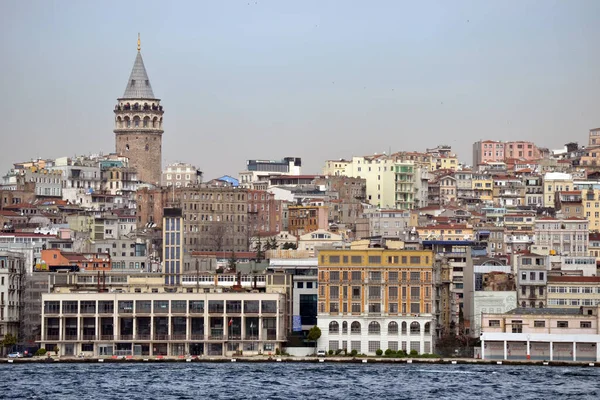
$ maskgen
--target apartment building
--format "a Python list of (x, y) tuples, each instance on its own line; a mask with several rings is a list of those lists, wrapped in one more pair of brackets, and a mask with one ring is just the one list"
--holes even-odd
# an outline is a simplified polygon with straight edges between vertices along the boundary
[(7, 333), (17, 337), (19, 333), (21, 310), (21, 292), (23, 288), (23, 277), (25, 273), (25, 258), (21, 253), (10, 251), (2, 251), (0, 253), (0, 342)]
[(167, 166), (162, 172), (162, 177), (161, 182), (163, 186), (172, 187), (170, 186), (181, 187), (187, 187), (201, 183), (202, 178), (202, 174), (196, 167), (191, 164), (183, 163), (174, 163)]
[(583, 256), (588, 256), (589, 238), (589, 233), (588, 229), (589, 223), (587, 219), (573, 218), (561, 219), (549, 217), (545, 217), (536, 219), (535, 226), (535, 245), (548, 246), (550, 251), (560, 255)]
[(295, 236), (299, 236), (321, 229), (328, 230), (328, 207), (320, 203), (316, 204), (308, 205), (288, 206), (288, 231)]
[(197, 355), (274, 354), (285, 340), (285, 295), (277, 293), (116, 293), (48, 293), (43, 295), (41, 347), (51, 350), (58, 347), (60, 355), (71, 356), (82, 354), (89, 356), (175, 356)]
[(553, 308), (569, 308), (590, 307), (600, 306), (600, 277), (596, 276), (549, 276), (547, 285), (548, 307)]
[(408, 352), (414, 350), (420, 353), (433, 353), (433, 335), (435, 331), (433, 313), (433, 253), (428, 251), (369, 249), (367, 250), (323, 250), (319, 252), (318, 270), (319, 269), (318, 325), (323, 333), (319, 341), (319, 348), (327, 350), (345, 349), (372, 355), (379, 349), (404, 350)]
[(546, 295), (546, 286), (548, 278), (548, 273), (550, 266), (549, 256), (545, 256), (528, 253), (515, 255), (517, 271), (517, 300), (520, 307), (525, 308), (544, 308), (547, 306)]
[(573, 187), (573, 178), (571, 174), (564, 173), (558, 172), (549, 172), (544, 175), (543, 180), (543, 206), (549, 208), (553, 208), (555, 205), (555, 193), (565, 191), (571, 191)]

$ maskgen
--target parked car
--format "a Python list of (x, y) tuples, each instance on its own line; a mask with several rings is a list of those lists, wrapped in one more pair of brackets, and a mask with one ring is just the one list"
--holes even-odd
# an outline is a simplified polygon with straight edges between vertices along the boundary
[(10, 358), (21, 358), (23, 357), (22, 353), (18, 352), (12, 352), (14, 353), (9, 353), (8, 356)]
[(317, 352), (317, 356), (321, 357), (322, 356), (326, 356), (326, 354), (325, 350), (318, 350)]

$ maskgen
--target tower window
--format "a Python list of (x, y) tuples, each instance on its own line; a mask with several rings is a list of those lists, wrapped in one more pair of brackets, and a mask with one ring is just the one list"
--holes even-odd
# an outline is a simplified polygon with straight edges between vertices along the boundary
[(135, 84), (135, 80), (131, 80), (131, 86), (134, 86)]
[(125, 149), (127, 151), (131, 150), (130, 149), (130, 148), (129, 144), (126, 144)]
[(149, 86), (149, 82), (150, 81), (146, 80), (145, 81), (146, 86)]
[(149, 151), (149, 146), (147, 143), (145, 146), (145, 150), (148, 151)]

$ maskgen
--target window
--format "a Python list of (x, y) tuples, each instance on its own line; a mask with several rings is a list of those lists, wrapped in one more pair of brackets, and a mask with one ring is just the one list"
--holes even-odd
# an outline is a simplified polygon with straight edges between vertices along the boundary
[(416, 335), (420, 334), (420, 325), (419, 323), (415, 321), (416, 322), (412, 322), (410, 326), (410, 334), (412, 335)]
[(361, 351), (361, 341), (351, 341), (351, 351), (354, 350), (356, 350), (360, 355)]
[(410, 264), (420, 264), (421, 260), (420, 256), (410, 256)]
[(397, 322), (393, 321), (388, 324), (388, 334), (398, 334), (398, 326)]
[(304, 282), (297, 282), (297, 287), (298, 289), (302, 289), (304, 286)]
[(375, 353), (376, 351), (380, 349), (380, 342), (378, 341), (369, 341), (368, 344), (368, 351), (371, 353)]
[(388, 349), (392, 350), (393, 351), (397, 351), (398, 349), (398, 342), (396, 341), (389, 341), (388, 344)]
[(339, 323), (336, 321), (331, 321), (329, 325), (329, 333), (332, 334), (338, 334), (339, 332)]
[(568, 328), (568, 321), (557, 321), (557, 328)]
[(534, 321), (534, 328), (544, 328), (545, 326), (545, 321)]
[(580, 328), (589, 328), (593, 327), (591, 325), (591, 321), (581, 321), (580, 324)]
[(488, 322), (488, 326), (491, 327), (500, 327), (500, 320), (489, 320)]
[(513, 320), (512, 323), (512, 333), (522, 333), (522, 320)]
[(380, 325), (378, 322), (374, 321), (370, 322), (368, 328), (368, 333), (371, 334), (380, 334)]

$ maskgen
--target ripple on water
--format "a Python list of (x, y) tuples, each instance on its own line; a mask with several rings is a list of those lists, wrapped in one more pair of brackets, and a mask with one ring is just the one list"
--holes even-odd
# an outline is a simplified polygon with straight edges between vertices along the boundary
[(312, 364), (290, 363), (255, 364), (246, 363), (224, 364), (64, 364), (0, 364), (0, 399), (75, 399), (80, 400), (125, 399), (129, 400), (148, 399), (183, 400), (204, 398), (217, 399), (239, 399), (281, 400), (310, 398), (319, 399), (338, 399), (361, 398), (378, 399), (400, 398), (438, 399), (442, 398), (481, 399), (540, 399), (563, 398), (592, 399), (600, 398), (600, 369), (579, 367), (561, 368), (534, 366), (383, 364)]

